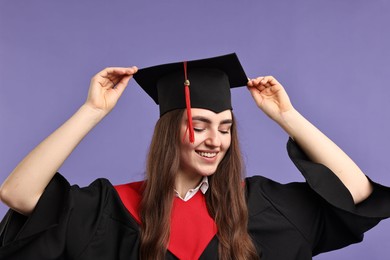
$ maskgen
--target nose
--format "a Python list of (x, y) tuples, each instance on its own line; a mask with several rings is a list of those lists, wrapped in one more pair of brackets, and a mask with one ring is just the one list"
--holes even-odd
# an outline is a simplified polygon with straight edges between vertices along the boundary
[(205, 141), (205, 144), (210, 147), (217, 147), (221, 146), (221, 139), (218, 133), (220, 132), (214, 130), (210, 130), (208, 133), (208, 135)]

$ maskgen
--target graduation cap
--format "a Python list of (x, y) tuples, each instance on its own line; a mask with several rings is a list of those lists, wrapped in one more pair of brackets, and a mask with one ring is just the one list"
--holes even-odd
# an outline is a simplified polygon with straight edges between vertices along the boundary
[(160, 117), (171, 110), (187, 108), (189, 137), (190, 135), (190, 142), (194, 142), (194, 136), (192, 124), (191, 108), (202, 108), (218, 113), (228, 109), (232, 109), (231, 102), (230, 88), (246, 86), (248, 79), (235, 53), (204, 59), (165, 64), (141, 69), (134, 75), (134, 79), (155, 102), (160, 107)]

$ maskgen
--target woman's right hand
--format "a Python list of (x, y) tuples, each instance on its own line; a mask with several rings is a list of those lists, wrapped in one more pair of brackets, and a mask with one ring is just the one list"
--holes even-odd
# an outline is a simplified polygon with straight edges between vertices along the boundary
[(123, 92), (127, 86), (129, 81), (138, 70), (137, 66), (127, 68), (121, 67), (110, 67), (103, 70), (96, 74), (91, 80), (88, 96), (85, 104), (93, 109), (97, 110), (101, 112), (105, 115), (109, 113), (113, 109)]
[(114, 106), (127, 86), (128, 82), (137, 71), (137, 67), (131, 67), (129, 68), (107, 68), (96, 74), (92, 79), (87, 100), (83, 106), (70, 118), (36, 147), (19, 163), (0, 188), (0, 200), (13, 209), (25, 215), (29, 215), (34, 209), (39, 199), (43, 193), (46, 187), (57, 171), (74, 149), (81, 141), (92, 129)]

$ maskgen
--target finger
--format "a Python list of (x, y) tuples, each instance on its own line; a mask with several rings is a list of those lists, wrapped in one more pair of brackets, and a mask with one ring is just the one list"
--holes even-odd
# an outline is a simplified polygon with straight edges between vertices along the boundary
[(262, 91), (265, 89), (269, 88), (273, 85), (270, 83), (271, 77), (269, 76), (259, 77), (259, 82), (257, 88)]
[(116, 84), (116, 87), (120, 93), (121, 94), (127, 86), (129, 81), (133, 76), (136, 72), (137, 74), (138, 68), (135, 66), (134, 66), (127, 68), (128, 70), (128, 74), (126, 76), (122, 77), (120, 81)]
[(251, 79), (249, 83), (249, 85), (255, 87), (259, 86), (261, 81), (263, 78), (264, 77), (256, 77), (258, 78)]
[(115, 83), (119, 81), (118, 78), (120, 78), (125, 75), (131, 75), (135, 74), (138, 70), (139, 69), (135, 66), (127, 68), (121, 67), (109, 67), (103, 70), (99, 73), (97, 74), (103, 78), (109, 79), (111, 81), (115, 82)]
[(267, 89), (264, 86), (260, 85), (256, 85), (252, 86), (247, 86), (248, 90), (250, 91), (252, 95), (259, 95), (257, 94), (261, 95), (261, 93), (265, 90), (263, 89)]
[(266, 77), (259, 77), (254, 80), (255, 84), (254, 86), (261, 92), (268, 87), (268, 85)]
[(265, 85), (269, 85), (269, 83), (272, 78), (272, 76), (264, 76), (261, 81), (261, 84)]
[(138, 72), (138, 67), (134, 66), (127, 68), (128, 74), (131, 74), (132, 75)]
[(252, 87), (253, 85), (252, 79), (248, 78), (247, 85), (247, 87)]
[(122, 94), (128, 85), (129, 80), (134, 76), (132, 75), (126, 75), (128, 76), (124, 76), (116, 85), (115, 88), (118, 92), (119, 95), (123, 95)]
[(137, 72), (138, 70), (139, 69), (135, 66), (131, 66), (133, 67), (108, 67), (101, 71), (104, 72), (107, 74), (120, 75), (129, 74), (133, 74)]
[(108, 68), (105, 70), (106, 74), (107, 75), (102, 75), (102, 77), (108, 80), (112, 85), (112, 87), (116, 87), (117, 84), (121, 81), (124, 76), (129, 76), (135, 74), (138, 70), (139, 69), (135, 66), (127, 68), (115, 67)]
[(281, 84), (272, 76), (265, 76), (262, 81), (265, 84), (271, 86)]
[(259, 91), (254, 87), (250, 87), (248, 86), (247, 88), (252, 96), (255, 97), (253, 96), (257, 94), (255, 93)]
[(249, 91), (251, 95), (252, 96), (256, 103), (261, 104), (261, 103), (263, 99), (263, 98), (260, 92), (257, 88), (253, 87), (247, 87), (247, 88)]

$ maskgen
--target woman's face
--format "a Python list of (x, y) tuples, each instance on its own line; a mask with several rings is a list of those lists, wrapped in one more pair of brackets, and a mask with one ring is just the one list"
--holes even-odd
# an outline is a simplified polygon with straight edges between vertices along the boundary
[(230, 109), (219, 113), (215, 113), (209, 110), (193, 108), (191, 109), (195, 138), (195, 142), (191, 144), (188, 138), (188, 131), (183, 141), (183, 137), (187, 128), (187, 115), (185, 110), (182, 119), (180, 133), (181, 131), (180, 160), (180, 165), (179, 172), (185, 174), (207, 176), (211, 175), (216, 171), (217, 167), (225, 155), (231, 144), (231, 137), (232, 115)]

